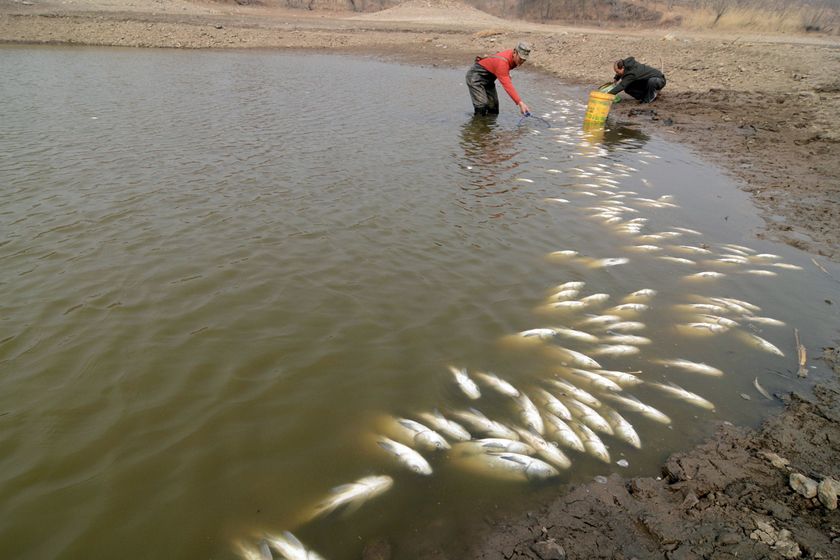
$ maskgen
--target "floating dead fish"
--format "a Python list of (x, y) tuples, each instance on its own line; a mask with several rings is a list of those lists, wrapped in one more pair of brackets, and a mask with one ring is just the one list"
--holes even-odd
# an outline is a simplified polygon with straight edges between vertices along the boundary
[(665, 237), (657, 234), (646, 234), (638, 237), (638, 240), (644, 242), (659, 241), (665, 239)]
[(539, 434), (543, 434), (545, 430), (543, 421), (536, 406), (530, 398), (521, 393), (515, 400), (519, 411), (520, 420), (528, 428)]
[(601, 407), (601, 402), (591, 394), (584, 390), (565, 381), (554, 379), (548, 380), (555, 390), (555, 394), (564, 397), (573, 398), (590, 406), (597, 407)]
[(412, 471), (419, 474), (428, 475), (432, 475), (432, 468), (426, 459), (416, 451), (405, 445), (383, 436), (378, 439), (377, 444), (384, 450), (397, 460), (397, 462)]
[(456, 411), (451, 414), (467, 425), (472, 431), (488, 437), (511, 439), (517, 440), (518, 436), (516, 432), (499, 422), (489, 419), (482, 413), (476, 409), (472, 408), (467, 411)]
[(639, 303), (624, 303), (606, 310), (606, 313), (620, 315), (630, 315), (646, 311), (650, 308), (647, 304)]
[(618, 344), (614, 345), (601, 345), (591, 351), (592, 354), (598, 356), (610, 356), (610, 357), (634, 355), (639, 353), (640, 349), (634, 346), (623, 344)]
[(638, 449), (642, 448), (639, 435), (631, 424), (617, 412), (613, 410), (606, 410), (603, 415), (613, 428), (615, 436), (625, 442)]
[(544, 307), (548, 310), (562, 311), (577, 310), (583, 309), (588, 306), (586, 302), (575, 300), (571, 300), (569, 301), (562, 301), (550, 303)]
[(754, 380), (754, 386), (760, 394), (769, 400), (772, 400), (772, 398), (768, 392), (763, 387), (759, 382), (757, 376)]
[(640, 322), (634, 321), (622, 321), (620, 322), (612, 323), (604, 326), (603, 328), (609, 332), (631, 332), (643, 330), (645, 329), (645, 324)]
[(607, 315), (596, 315), (590, 316), (580, 321), (580, 325), (607, 325), (611, 323), (615, 323), (621, 321), (622, 317), (612, 314)]
[(782, 269), (793, 270), (802, 270), (804, 269), (800, 266), (787, 263), (773, 263), (768, 266), (771, 266)]
[(354, 511), (370, 499), (380, 495), (392, 487), (393, 479), (387, 475), (364, 477), (355, 482), (339, 486), (331, 490), (330, 496), (315, 506), (309, 519), (328, 514), (340, 508), (345, 508), (348, 513)]
[(751, 248), (739, 245), (731, 244), (722, 244), (722, 248), (723, 247), (742, 253), (747, 254), (754, 254), (755, 250), (751, 249)]
[(622, 335), (612, 335), (602, 338), (602, 342), (609, 345), (630, 345), (634, 346), (643, 345), (648, 345), (652, 343), (651, 339), (645, 337), (634, 335), (620, 334)]
[(586, 368), (595, 369), (601, 368), (600, 364), (590, 357), (580, 352), (566, 348), (557, 346), (552, 348), (550, 353), (555, 356), (560, 360), (562, 365), (575, 365)]
[[(278, 552), (281, 558), (289, 560), (323, 560), (323, 557), (312, 551), (307, 549), (291, 532), (286, 531), (279, 535), (266, 535), (265, 540), (271, 548)], [(268, 560), (272, 558), (270, 551), (269, 552)]]
[(571, 420), (571, 414), (567, 407), (556, 397), (544, 389), (541, 388), (537, 388), (533, 390), (538, 403), (544, 407), (550, 413), (564, 420)]
[(599, 341), (598, 337), (586, 332), (564, 327), (554, 327), (552, 329), (557, 337), (558, 336), (579, 341), (594, 343)]
[(772, 271), (760, 269), (749, 269), (741, 272), (744, 274), (748, 274), (756, 276), (772, 277), (777, 276), (777, 273)]
[(553, 202), (557, 203), (566, 204), (570, 203), (570, 201), (566, 199), (562, 198), (546, 198), (545, 200), (549, 202)]
[(579, 251), (569, 250), (560, 250), (549, 253), (549, 257), (557, 259), (566, 259), (575, 257), (579, 255)]
[(629, 259), (624, 257), (617, 257), (613, 258), (609, 258), (599, 259), (589, 261), (585, 264), (591, 268), (602, 268), (616, 266), (625, 264), (629, 262)]
[(745, 257), (739, 256), (730, 256), (726, 257), (722, 257), (717, 259), (707, 260), (703, 261), (703, 263), (713, 265), (717, 264), (730, 265), (737, 265), (748, 264), (749, 260)]
[(753, 312), (762, 310), (759, 306), (746, 301), (728, 297), (712, 297), (708, 299), (713, 302), (720, 303), (738, 312), (743, 313), (743, 310), (746, 309)]
[(675, 326), (676, 330), (682, 334), (693, 336), (709, 336), (721, 334), (729, 330), (729, 327), (713, 323), (693, 322), (692, 323), (678, 324)]
[(768, 341), (756, 335), (742, 331), (738, 331), (737, 334), (739, 338), (754, 347), (763, 351), (777, 355), (781, 357), (786, 356), (780, 349)]
[(546, 413), (545, 418), (547, 425), (548, 436), (554, 441), (568, 448), (583, 452), (585, 451), (585, 447), (582, 441), (575, 431), (564, 421), (550, 413)]
[(392, 432), (396, 438), (410, 443), (421, 449), (435, 451), (449, 449), (450, 445), (441, 435), (425, 425), (410, 419), (402, 418), (397, 418), (394, 427), (396, 431)]
[[(643, 380), (632, 373), (610, 370), (605, 370), (602, 369), (596, 370), (594, 372), (613, 381), (622, 387), (627, 386), (634, 386), (643, 383)], [(641, 373), (639, 370), (634, 373)]]
[(456, 453), (464, 451), (464, 446), (475, 448), (475, 452), (490, 453), (499, 453), (508, 452), (529, 455), (535, 454), (536, 450), (528, 444), (521, 441), (504, 438), (484, 438), (457, 445)]
[(551, 302), (555, 302), (571, 300), (577, 297), (580, 292), (578, 289), (565, 289), (554, 293), (549, 296), (548, 299)]
[(502, 379), (494, 373), (490, 372), (478, 372), (474, 375), (486, 385), (504, 396), (515, 397), (520, 397), (520, 392), (508, 382)]
[(696, 265), (696, 262), (689, 259), (677, 257), (669, 256), (660, 256), (656, 258), (680, 264), (692, 265)]
[(660, 411), (640, 401), (634, 397), (620, 395), (616, 393), (607, 393), (605, 397), (622, 405), (629, 410), (639, 413), (652, 420), (665, 424), (671, 424), (671, 419)]
[(610, 298), (610, 295), (605, 293), (596, 293), (582, 298), (578, 300), (588, 305), (594, 305), (605, 302)]
[(675, 367), (688, 372), (711, 376), (721, 376), (724, 374), (721, 370), (703, 363), (699, 363), (683, 359), (659, 359), (657, 360), (653, 360), (653, 362), (669, 367)]
[(765, 253), (755, 254), (751, 258), (755, 260), (777, 260), (783, 258), (780, 256), (775, 254)]
[(590, 428), (583, 424), (579, 423), (572, 423), (571, 426), (582, 442), (587, 452), (598, 459), (606, 463), (610, 464), (610, 456), (603, 442)]
[(693, 313), (700, 312), (705, 312), (715, 314), (722, 314), (727, 313), (727, 308), (717, 305), (706, 303), (694, 303), (690, 304), (677, 304), (672, 307), (676, 311)]
[(569, 290), (573, 289), (578, 290), (582, 289), (585, 285), (585, 282), (581, 281), (569, 281), (571, 282), (566, 282), (555, 287), (554, 289), (558, 291)]
[(724, 277), (726, 274), (714, 271), (703, 271), (693, 274), (684, 276), (683, 278), (690, 281), (718, 279)]
[(534, 181), (530, 179), (526, 178), (517, 178), (514, 180), (521, 182), (530, 183), (534, 183)]
[(523, 338), (537, 338), (542, 340), (546, 340), (550, 339), (554, 337), (556, 333), (553, 328), (536, 328), (518, 332), (517, 335)]
[(708, 314), (703, 314), (694, 317), (696, 322), (701, 322), (705, 323), (716, 324), (726, 327), (731, 328), (740, 325), (735, 321), (731, 319), (724, 317)]
[(688, 245), (678, 245), (673, 248), (679, 251), (696, 254), (708, 255), (713, 252), (706, 248)]
[(622, 299), (622, 302), (628, 303), (637, 302), (642, 302), (647, 301), (653, 298), (657, 294), (656, 290), (650, 289), (642, 289), (633, 292), (629, 294)]
[(688, 403), (705, 409), (712, 410), (715, 408), (714, 404), (700, 396), (694, 393), (688, 391), (672, 383), (667, 384), (649, 383), (648, 385), (668, 393)]
[(636, 245), (630, 246), (625, 248), (625, 250), (637, 252), (648, 253), (656, 252), (663, 250), (659, 247), (654, 245)]
[(462, 368), (457, 368), (453, 366), (448, 366), (453, 375), (457, 385), (467, 397), (474, 400), (480, 398), (481, 394), (479, 389), (475, 382), (468, 376), (466, 369)]
[(571, 368), (569, 371), (570, 375), (574, 376), (575, 380), (595, 387), (600, 390), (611, 391), (621, 391), (622, 387), (612, 380), (595, 372), (588, 370), (584, 370), (576, 368)]
[(595, 430), (609, 435), (613, 435), (612, 427), (609, 424), (597, 411), (585, 404), (573, 398), (568, 398), (565, 402), (575, 419)]
[(471, 439), (470, 433), (462, 426), (456, 422), (445, 417), (437, 410), (420, 413), (417, 416), (432, 428), (452, 440), (459, 441), (466, 441)]
[(695, 235), (702, 235), (701, 232), (692, 229), (681, 227), (673, 227), (673, 229), (678, 231), (682, 233), (685, 233)]
[(535, 449), (538, 456), (550, 464), (558, 468), (566, 469), (570, 467), (572, 463), (568, 457), (553, 444), (549, 443), (539, 435), (531, 431), (523, 429), (518, 429), (517, 432), (520, 436), (522, 440)]
[(785, 322), (772, 318), (768, 317), (752, 316), (746, 316), (742, 318), (747, 322), (773, 326), (785, 326)]
[[(267, 542), (262, 540), (256, 548), (251, 543), (237, 542), (233, 543), (233, 550), (238, 556), (244, 560), (272, 560), (272, 554)], [(308, 558), (310, 557), (304, 556), (301, 558)]]

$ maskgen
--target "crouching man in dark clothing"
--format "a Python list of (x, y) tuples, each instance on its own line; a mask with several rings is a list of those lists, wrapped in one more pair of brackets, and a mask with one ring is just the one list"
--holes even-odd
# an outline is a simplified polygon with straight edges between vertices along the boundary
[(637, 62), (633, 56), (615, 62), (613, 67), (615, 74), (614, 78), (615, 84), (607, 93), (616, 94), (622, 91), (644, 103), (651, 103), (656, 98), (658, 93), (666, 84), (665, 76), (660, 70)]

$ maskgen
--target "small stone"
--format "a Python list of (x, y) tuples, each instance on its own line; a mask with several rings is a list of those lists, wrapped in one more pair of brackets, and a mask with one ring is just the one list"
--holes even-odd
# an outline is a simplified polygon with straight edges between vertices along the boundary
[(819, 500), (828, 510), (835, 510), (837, 507), (837, 503), (838, 483), (831, 478), (825, 478), (818, 484), (817, 493)]
[(798, 493), (806, 498), (814, 498), (817, 494), (817, 489), (818, 485), (817, 482), (799, 473), (792, 473), (790, 476), (790, 486)]
[(565, 550), (553, 538), (534, 543), (530, 548), (541, 560), (565, 560), (566, 556)]
[(777, 454), (773, 452), (767, 451), (762, 451), (758, 454), (771, 462), (772, 466), (781, 469), (788, 467), (789, 461), (781, 457)]
[(688, 510), (692, 508), (698, 504), (699, 500), (693, 492), (689, 492), (686, 496), (681, 506), (682, 510)]
[(595, 476), (594, 479), (595, 481), (602, 484), (606, 484), (608, 480), (605, 476), (599, 475), (597, 476)]
[(722, 545), (732, 545), (736, 544), (740, 541), (742, 537), (740, 534), (733, 532), (721, 533), (717, 538), (717, 542)]
[(625, 459), (621, 459), (616, 462), (617, 465), (625, 468), (629, 466), (629, 462)]

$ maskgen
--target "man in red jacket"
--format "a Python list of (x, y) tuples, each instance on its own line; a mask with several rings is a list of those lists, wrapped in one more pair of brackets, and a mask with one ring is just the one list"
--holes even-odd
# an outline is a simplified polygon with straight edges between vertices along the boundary
[(499, 102), (495, 86), (495, 80), (498, 79), (515, 104), (519, 107), (521, 114), (529, 113), (529, 108), (522, 100), (513, 85), (509, 74), (511, 70), (523, 64), (527, 59), (532, 48), (528, 43), (520, 42), (514, 49), (502, 51), (487, 57), (477, 57), (475, 63), (466, 74), (466, 80), (476, 115), (490, 115), (499, 113)]

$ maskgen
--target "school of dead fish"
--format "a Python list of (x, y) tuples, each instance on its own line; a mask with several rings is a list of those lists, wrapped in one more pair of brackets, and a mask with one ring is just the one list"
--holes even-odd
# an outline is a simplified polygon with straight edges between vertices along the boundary
[[(644, 288), (628, 293), (615, 302), (609, 293), (584, 294), (585, 281), (568, 281), (553, 287), (535, 313), (552, 323), (504, 336), (501, 343), (539, 349), (557, 361), (552, 376), (539, 383), (520, 387), (495, 372), (470, 370), (462, 365), (448, 365), (445, 370), (462, 401), (449, 404), (444, 412), (438, 409), (380, 417), (373, 436), (376, 447), (396, 467), (423, 477), (433, 475), (435, 462), (444, 461), (475, 475), (513, 481), (540, 481), (556, 477), (572, 466), (575, 457), (584, 454), (608, 464), (612, 461), (609, 449), (614, 442), (640, 450), (643, 443), (632, 423), (622, 414), (638, 415), (663, 425), (672, 424), (669, 416), (634, 396), (630, 391), (644, 385), (699, 409), (714, 410), (714, 403), (671, 382), (645, 381), (643, 371), (606, 370), (597, 360), (639, 355), (654, 341), (644, 335), (647, 326), (641, 319), (655, 299), (656, 290)], [(775, 276), (781, 270), (802, 270), (796, 265), (779, 262), (781, 257), (733, 244), (708, 245), (684, 243), (682, 239), (701, 236), (701, 232), (681, 226), (645, 234), (647, 218), (638, 215), (641, 209), (678, 208), (673, 196), (643, 197), (634, 191), (620, 190), (621, 179), (639, 170), (617, 162), (546, 171), (588, 181), (571, 185), (563, 198), (546, 198), (548, 203), (567, 204), (576, 196), (599, 201), (584, 207), (585, 215), (625, 237), (624, 253), (650, 257), (680, 266), (679, 280), (687, 285), (715, 282), (728, 275)], [(714, 337), (733, 330), (734, 337), (753, 349), (785, 358), (785, 353), (773, 343), (746, 329), (751, 326), (784, 327), (784, 321), (759, 315), (759, 306), (731, 297), (688, 295), (684, 302), (672, 305), (675, 332), (689, 337)], [(333, 488), (324, 499), (313, 505), (302, 517), (308, 521), (340, 511), (351, 512), (390, 489), (395, 481), (388, 475), (373, 475)], [(306, 547), (288, 530), (235, 541), (233, 550), (245, 560), (322, 560), (321, 556)], [(586, 256), (573, 249), (563, 248), (550, 253), (547, 259), (594, 269), (624, 266), (631, 261), (627, 256)], [(675, 356), (650, 358), (649, 364), (700, 376), (719, 377), (726, 374), (716, 366)], [(508, 402), (507, 415), (493, 419), (481, 411), (480, 403), (490, 395)], [(557, 144), (579, 147), (580, 141), (569, 140), (578, 127), (555, 128)], [(593, 143), (582, 157), (600, 157), (607, 151)], [(659, 157), (637, 149), (641, 165)], [(756, 377), (752, 384), (763, 397), (772, 398)], [(800, 370), (804, 367), (804, 349), (797, 339)], [(544, 117), (571, 113), (566, 106)]]

